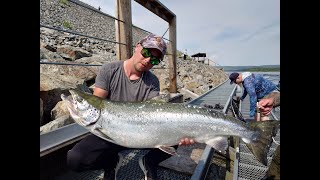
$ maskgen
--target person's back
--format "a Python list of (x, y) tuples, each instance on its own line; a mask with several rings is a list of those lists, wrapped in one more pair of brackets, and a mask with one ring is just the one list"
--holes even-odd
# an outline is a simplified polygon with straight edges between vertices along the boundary
[[(268, 94), (276, 89), (276, 85), (270, 81), (266, 79), (260, 74), (253, 74), (250, 76), (246, 77), (243, 81), (243, 85), (246, 89), (246, 90), (249, 94), (254, 91), (257, 97), (257, 99), (261, 99), (262, 98)], [(257, 101), (253, 102), (256, 103), (256, 102)]]
[(255, 115), (256, 108), (256, 104), (258, 100), (264, 97), (270, 93), (276, 90), (276, 85), (270, 81), (266, 79), (260, 74), (255, 74), (250, 72), (246, 72), (238, 73), (234, 72), (229, 75), (230, 83), (231, 84), (235, 83), (239, 85), (239, 84), (243, 84), (244, 90), (242, 96), (239, 100), (243, 100), (249, 93), (250, 99), (250, 111), (249, 116), (252, 117)]

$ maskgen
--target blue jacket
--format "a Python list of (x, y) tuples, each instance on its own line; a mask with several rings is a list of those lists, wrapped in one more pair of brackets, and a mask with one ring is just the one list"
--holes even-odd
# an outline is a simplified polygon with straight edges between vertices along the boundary
[(250, 99), (250, 117), (253, 117), (255, 113), (257, 100), (262, 98), (270, 93), (274, 90), (276, 89), (276, 85), (270, 81), (264, 78), (263, 77), (262, 75), (258, 74), (252, 74), (244, 79), (242, 83), (244, 88), (244, 91), (242, 96), (241, 99), (242, 101), (249, 93)]

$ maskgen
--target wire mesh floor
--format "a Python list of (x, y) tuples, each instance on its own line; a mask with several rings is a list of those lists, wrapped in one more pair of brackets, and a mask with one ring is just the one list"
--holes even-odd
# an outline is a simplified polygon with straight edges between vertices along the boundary
[[(149, 150), (125, 150), (127, 151), (122, 151), (121, 154), (123, 157), (122, 161), (118, 163), (120, 163), (120, 168), (117, 172), (117, 180), (126, 180), (130, 179), (135, 180), (144, 180), (144, 175), (138, 163), (139, 158), (144, 155), (148, 153)], [(77, 173), (78, 172), (68, 171), (68, 172), (54, 178), (54, 180), (90, 180), (103, 180), (105, 171), (101, 170), (96, 170), (92, 171), (88, 171)], [(191, 176), (186, 174), (181, 173), (177, 173), (177, 171), (176, 171), (158, 166), (156, 168), (159, 180), (188, 180), (192, 177)], [(109, 173), (111, 172), (107, 172), (105, 173)]]
[(267, 166), (264, 165), (257, 160), (255, 156), (254, 156), (243, 142), (240, 143), (239, 150), (240, 154), (239, 165), (238, 179), (241, 180), (262, 179), (266, 174), (268, 170), (272, 160), (274, 153), (279, 145), (280, 143), (280, 129), (279, 129), (271, 145), (267, 158), (268, 161)]

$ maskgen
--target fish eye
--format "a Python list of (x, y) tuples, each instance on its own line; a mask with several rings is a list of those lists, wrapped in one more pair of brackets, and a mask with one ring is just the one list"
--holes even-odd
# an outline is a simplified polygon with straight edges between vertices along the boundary
[(78, 97), (75, 99), (79, 102), (83, 102), (83, 98), (79, 97)]

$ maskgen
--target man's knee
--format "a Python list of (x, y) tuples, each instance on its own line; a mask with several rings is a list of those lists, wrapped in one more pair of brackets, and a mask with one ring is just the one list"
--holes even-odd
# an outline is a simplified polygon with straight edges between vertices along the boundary
[(76, 171), (82, 171), (83, 169), (82, 164), (83, 158), (82, 154), (78, 152), (73, 150), (69, 150), (67, 154), (67, 165), (71, 170)]

